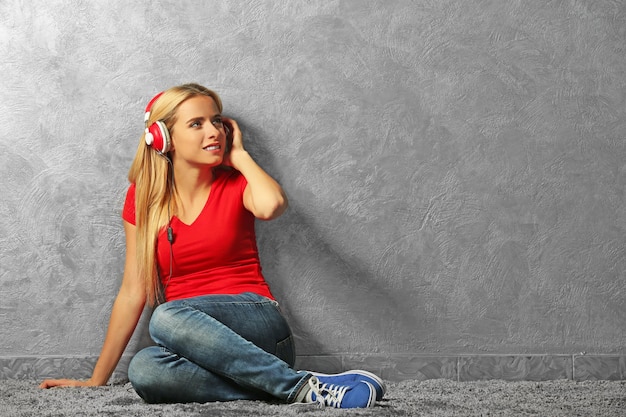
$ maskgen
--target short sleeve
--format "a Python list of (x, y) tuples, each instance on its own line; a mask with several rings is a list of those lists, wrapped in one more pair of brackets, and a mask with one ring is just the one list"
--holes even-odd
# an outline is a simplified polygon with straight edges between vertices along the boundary
[(131, 184), (128, 188), (124, 205), (122, 215), (122, 219), (136, 226), (135, 209), (135, 184)]

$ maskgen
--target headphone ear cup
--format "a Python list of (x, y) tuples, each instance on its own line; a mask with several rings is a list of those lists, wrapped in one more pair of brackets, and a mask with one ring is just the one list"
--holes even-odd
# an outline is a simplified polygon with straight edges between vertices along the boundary
[(145, 132), (145, 141), (147, 145), (151, 147), (155, 150), (160, 153), (165, 154), (171, 150), (171, 140), (169, 132), (166, 126), (161, 120), (155, 122), (148, 127)]

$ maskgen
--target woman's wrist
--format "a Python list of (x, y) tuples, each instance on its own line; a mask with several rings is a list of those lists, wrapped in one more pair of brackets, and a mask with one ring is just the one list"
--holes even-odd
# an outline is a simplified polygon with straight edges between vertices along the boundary
[(106, 385), (107, 381), (101, 382), (97, 381), (92, 378), (89, 379), (84, 381), (85, 386), (102, 386)]
[(229, 156), (229, 161), (231, 166), (237, 170), (241, 171), (245, 169), (245, 165), (247, 162), (254, 161), (250, 155), (247, 151), (242, 149), (238, 149), (231, 152)]

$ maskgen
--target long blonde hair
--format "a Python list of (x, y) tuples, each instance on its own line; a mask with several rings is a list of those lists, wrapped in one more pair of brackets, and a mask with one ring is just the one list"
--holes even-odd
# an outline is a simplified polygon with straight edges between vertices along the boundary
[[(129, 181), (136, 185), (135, 206), (136, 238), (137, 273), (144, 280), (147, 300), (150, 305), (158, 304), (163, 298), (161, 283), (157, 272), (156, 251), (157, 237), (160, 231), (169, 224), (171, 215), (175, 213), (175, 194), (171, 158), (169, 160), (145, 144), (145, 132), (141, 138), (134, 160), (130, 168), (128, 176)], [(212, 97), (221, 113), (222, 103), (217, 93), (198, 84), (192, 83), (173, 87), (165, 91), (152, 105), (148, 125), (160, 120), (165, 123), (171, 135), (173, 135), (173, 127), (176, 122), (178, 108), (185, 101), (190, 98), (202, 95)], [(174, 206), (170, 206), (173, 198)]]

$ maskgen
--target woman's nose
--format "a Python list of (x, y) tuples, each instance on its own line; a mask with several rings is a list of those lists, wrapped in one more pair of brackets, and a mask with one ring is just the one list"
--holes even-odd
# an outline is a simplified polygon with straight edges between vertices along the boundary
[(218, 126), (217, 126), (212, 123), (208, 123), (207, 126), (207, 131), (208, 137), (213, 138), (219, 136), (219, 135), (221, 132)]

